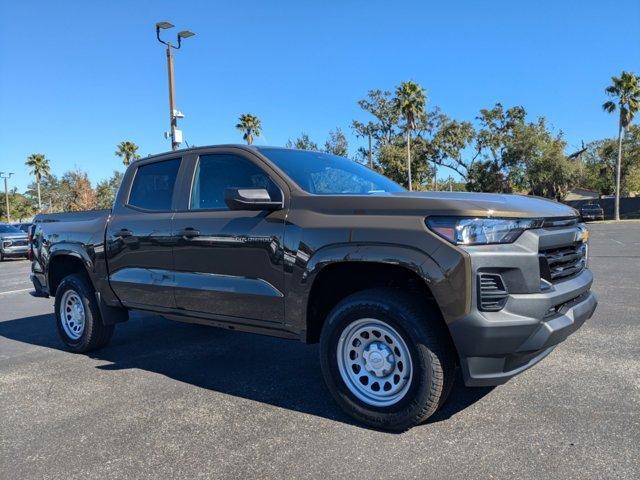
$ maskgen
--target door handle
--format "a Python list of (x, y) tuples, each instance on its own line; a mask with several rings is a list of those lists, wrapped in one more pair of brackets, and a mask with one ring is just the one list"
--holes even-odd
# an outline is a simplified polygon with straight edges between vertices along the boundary
[(189, 227), (182, 230), (177, 234), (185, 239), (189, 239), (197, 237), (201, 234), (200, 233), (199, 231), (191, 227)]
[(114, 233), (114, 236), (117, 237), (124, 238), (132, 236), (133, 234), (134, 233), (127, 229), (122, 229)]

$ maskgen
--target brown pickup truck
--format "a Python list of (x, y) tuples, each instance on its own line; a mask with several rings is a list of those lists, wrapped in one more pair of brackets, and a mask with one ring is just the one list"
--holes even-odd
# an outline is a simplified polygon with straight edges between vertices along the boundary
[(320, 343), (321, 364), (327, 387), (339, 405), (358, 420), (376, 428), (400, 431), (424, 421), (445, 402), (458, 367), (467, 386), (497, 385), (539, 362), (595, 312), (597, 301), (590, 289), (593, 277), (587, 266), (588, 234), (574, 209), (542, 198), (513, 195), (408, 191), (385, 177), (349, 159), (321, 153), (278, 148), (229, 145), (188, 149), (145, 158), (129, 165), (111, 211), (38, 216), (33, 237), (32, 280), (39, 294), (55, 296), (56, 325), (63, 342), (74, 352), (86, 352), (106, 345), (117, 323), (126, 321), (130, 310), (148, 310), (172, 319)]

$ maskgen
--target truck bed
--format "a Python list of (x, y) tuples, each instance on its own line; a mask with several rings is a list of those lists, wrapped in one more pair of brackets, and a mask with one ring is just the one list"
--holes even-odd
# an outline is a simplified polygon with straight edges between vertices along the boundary
[(95, 270), (88, 273), (93, 276), (97, 275), (101, 277), (106, 275), (106, 266), (100, 263), (104, 263), (104, 258), (96, 259), (96, 252), (103, 250), (106, 226), (112, 210), (106, 210), (45, 214), (38, 214), (34, 219), (34, 224), (32, 244), (33, 259), (32, 264), (32, 277), (37, 293), (42, 293), (42, 287), (47, 284), (47, 264), (53, 255), (62, 252), (75, 251), (76, 257), (91, 260), (100, 264), (94, 264)]

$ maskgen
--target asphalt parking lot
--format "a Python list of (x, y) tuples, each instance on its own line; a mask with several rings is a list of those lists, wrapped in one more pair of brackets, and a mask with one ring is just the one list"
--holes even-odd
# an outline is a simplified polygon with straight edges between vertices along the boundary
[(55, 331), (52, 300), (31, 297), (27, 261), (0, 263), (0, 479), (37, 478), (393, 478), (640, 478), (640, 223), (591, 225), (591, 266), (600, 303), (595, 316), (541, 364), (496, 389), (465, 389), (458, 381), (446, 407), (427, 423), (404, 434), (382, 433), (356, 425), (334, 405), (322, 382), (316, 346), (199, 326), (174, 323), (155, 316), (136, 314), (130, 322), (118, 326), (111, 345), (88, 356), (65, 353)]

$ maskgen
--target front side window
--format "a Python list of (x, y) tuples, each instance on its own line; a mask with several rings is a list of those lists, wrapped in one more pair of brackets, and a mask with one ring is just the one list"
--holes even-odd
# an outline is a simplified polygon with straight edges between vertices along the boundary
[(180, 159), (172, 159), (148, 164), (142, 166), (137, 169), (131, 190), (128, 203), (129, 205), (152, 211), (165, 211), (171, 209), (173, 192), (180, 165)]
[(320, 195), (366, 195), (404, 191), (403, 187), (384, 176), (352, 160), (343, 157), (318, 152), (268, 147), (260, 147), (257, 149), (281, 169), (301, 188), (309, 193)]
[(199, 159), (194, 176), (190, 202), (190, 209), (211, 209), (224, 210), (228, 208), (224, 200), (224, 192), (226, 188), (259, 188), (266, 189), (274, 201), (282, 201), (282, 194), (279, 188), (263, 170), (250, 161), (237, 155), (227, 154), (214, 154), (210, 155), (203, 155)]

